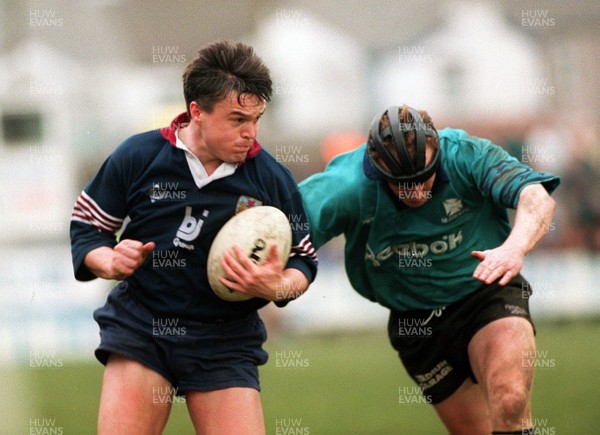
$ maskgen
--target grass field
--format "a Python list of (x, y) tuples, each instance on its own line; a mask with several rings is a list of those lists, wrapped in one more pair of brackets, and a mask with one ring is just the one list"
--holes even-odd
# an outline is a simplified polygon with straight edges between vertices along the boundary
[[(262, 395), (268, 434), (441, 434), (445, 433), (432, 408), (416, 394), (414, 388), (387, 342), (384, 331), (373, 333), (286, 338), (270, 341), (266, 347), (270, 354), (270, 362), (261, 369)], [(600, 418), (600, 384), (597, 371), (600, 367), (600, 322), (589, 321), (538, 323), (538, 358), (533, 400), (534, 420), (542, 434), (554, 435), (592, 433)], [(95, 433), (96, 417), (103, 367), (96, 363), (72, 363), (65, 361), (62, 367), (2, 369), (0, 376), (4, 390), (0, 414), (0, 434), (54, 433), (58, 435)], [(165, 434), (193, 434), (185, 403), (175, 403)]]

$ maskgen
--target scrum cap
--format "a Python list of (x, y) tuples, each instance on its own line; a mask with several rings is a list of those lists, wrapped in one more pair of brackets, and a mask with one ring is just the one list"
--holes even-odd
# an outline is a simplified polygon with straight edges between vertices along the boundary
[[(418, 111), (412, 108), (408, 108), (412, 122), (401, 123), (398, 116), (399, 106), (391, 106), (383, 115), (374, 117), (371, 127), (367, 147), (369, 159), (380, 176), (390, 182), (400, 184), (409, 184), (424, 182), (434, 174), (439, 166), (440, 151), (438, 147), (428, 165), (426, 167), (426, 137), (437, 137), (437, 132), (434, 127), (426, 124), (422, 119)], [(414, 159), (410, 158), (403, 133), (413, 130), (415, 134), (416, 151)], [(380, 131), (380, 119), (387, 113), (391, 125)], [(390, 139), (398, 157), (394, 156), (383, 144), (386, 139)], [(387, 169), (379, 163), (379, 159), (386, 164)], [(373, 151), (377, 153), (378, 159), (374, 158)]]

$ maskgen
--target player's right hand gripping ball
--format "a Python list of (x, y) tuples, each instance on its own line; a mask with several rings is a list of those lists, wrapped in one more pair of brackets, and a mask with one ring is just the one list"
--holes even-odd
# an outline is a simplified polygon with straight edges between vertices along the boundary
[(280, 210), (271, 206), (257, 206), (245, 210), (235, 215), (223, 226), (214, 239), (209, 252), (207, 264), (207, 273), (210, 286), (217, 296), (228, 301), (241, 301), (251, 299), (252, 296), (229, 289), (220, 282), (219, 277), (227, 277), (222, 267), (221, 262), (224, 252), (231, 249), (234, 245), (238, 245), (247, 256), (259, 265), (264, 263), (269, 254), (269, 248), (276, 243), (279, 257), (285, 265), (291, 252), (292, 234), (290, 224), (285, 214)]

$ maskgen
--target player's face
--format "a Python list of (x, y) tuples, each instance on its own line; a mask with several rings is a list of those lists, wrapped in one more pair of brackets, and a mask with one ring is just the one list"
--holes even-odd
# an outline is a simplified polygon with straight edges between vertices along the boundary
[(213, 157), (224, 162), (235, 163), (242, 162), (255, 141), (258, 131), (259, 121), (266, 108), (265, 101), (256, 96), (249, 94), (242, 94), (239, 102), (236, 94), (231, 93), (227, 97), (215, 104), (212, 111), (208, 112), (200, 110), (198, 131), (204, 151)]
[[(433, 185), (435, 180), (435, 174), (430, 178), (424, 182), (416, 183), (412, 183), (398, 184), (390, 182), (387, 183), (389, 187), (402, 203), (411, 208), (417, 208), (422, 206), (431, 198)], [(429, 164), (433, 155), (434, 151), (431, 147), (427, 146), (426, 149), (426, 164)]]

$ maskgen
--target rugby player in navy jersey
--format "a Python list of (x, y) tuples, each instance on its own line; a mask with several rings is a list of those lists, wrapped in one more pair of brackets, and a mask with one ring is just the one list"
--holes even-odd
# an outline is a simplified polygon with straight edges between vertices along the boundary
[[(345, 258), (346, 272), (354, 289), (365, 297), (390, 309), (388, 335), (402, 362), (422, 394), (425, 403), (431, 403), (451, 434), (533, 434), (530, 401), (536, 353), (533, 324), (529, 312), (528, 300), (531, 289), (520, 273), (524, 258), (544, 236), (550, 226), (555, 205), (550, 193), (561, 183), (557, 176), (532, 170), (489, 141), (449, 128), (437, 132), (428, 114), (408, 107), (394, 106), (374, 118), (367, 144), (333, 159), (324, 172), (311, 176), (300, 184), (314, 246), (318, 248), (335, 236), (342, 234), (346, 237)], [(514, 227), (510, 226), (507, 211), (516, 208)]]
[[(269, 70), (248, 45), (220, 41), (202, 48), (183, 74), (183, 88), (187, 111), (176, 117), (169, 127), (134, 135), (116, 148), (82, 192), (73, 209), (70, 230), (75, 277), (82, 281), (100, 278), (120, 281), (108, 296), (106, 304), (93, 313), (100, 327), (101, 342), (94, 354), (106, 366), (101, 393), (98, 427), (99, 434), (159, 434), (166, 426), (174, 395), (183, 395), (197, 434), (257, 434), (265, 433), (257, 368), (269, 357), (262, 347), (267, 335), (257, 310), (274, 300), (280, 306), (303, 293), (315, 277), (317, 259), (309, 237), (301, 198), (292, 175), (256, 142), (259, 122), (273, 91)], [(271, 205), (304, 224), (292, 227), (292, 254), (284, 265), (273, 246), (265, 264), (258, 266), (243, 255), (226, 255), (222, 263), (229, 277), (224, 285), (255, 297), (241, 302), (228, 302), (217, 297), (208, 285), (206, 266), (208, 251), (217, 232), (236, 212), (259, 205)]]

